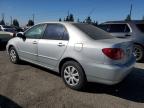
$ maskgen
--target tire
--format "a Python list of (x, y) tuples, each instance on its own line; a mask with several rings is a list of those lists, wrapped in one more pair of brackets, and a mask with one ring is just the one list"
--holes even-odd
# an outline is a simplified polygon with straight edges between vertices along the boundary
[(86, 82), (86, 78), (83, 70), (80, 64), (74, 61), (68, 61), (64, 63), (61, 70), (61, 75), (63, 79), (63, 80), (68, 87), (75, 90), (82, 90), (85, 86)]
[(12, 46), (9, 50), (9, 53), (10, 61), (15, 64), (18, 64), (20, 61), (19, 57), (15, 48), (13, 47)]
[(136, 57), (136, 61), (139, 62), (143, 60), (144, 56), (144, 51), (143, 47), (142, 47), (139, 45), (134, 45), (134, 52)]

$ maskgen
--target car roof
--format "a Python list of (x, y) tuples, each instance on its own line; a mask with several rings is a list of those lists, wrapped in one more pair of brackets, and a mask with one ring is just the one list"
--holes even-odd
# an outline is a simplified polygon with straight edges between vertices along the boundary
[(104, 24), (117, 23), (121, 24), (126, 23), (131, 23), (138, 24), (142, 24), (140, 23), (144, 24), (144, 20), (136, 20), (126, 21), (122, 20), (120, 21), (109, 21), (102, 23)]
[(58, 21), (49, 21), (45, 22), (37, 23), (39, 24), (52, 23), (65, 24), (74, 24), (76, 22), (66, 22), (60, 21), (62, 22)]

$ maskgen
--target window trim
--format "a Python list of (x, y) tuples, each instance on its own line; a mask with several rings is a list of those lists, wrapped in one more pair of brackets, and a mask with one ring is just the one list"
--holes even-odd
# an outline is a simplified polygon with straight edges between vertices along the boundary
[(46, 27), (47, 29), (48, 25), (52, 25), (52, 24), (56, 25), (60, 25), (64, 27), (67, 33), (68, 39), (63, 39), (60, 41), (69, 41), (70, 37), (69, 39), (69, 33), (66, 27), (65, 26), (65, 25), (58, 23), (46, 23), (45, 32), (44, 30), (43, 37), (42, 35), (41, 39), (48, 40), (60, 40), (58, 39), (48, 39), (42, 38), (44, 37), (46, 32)]

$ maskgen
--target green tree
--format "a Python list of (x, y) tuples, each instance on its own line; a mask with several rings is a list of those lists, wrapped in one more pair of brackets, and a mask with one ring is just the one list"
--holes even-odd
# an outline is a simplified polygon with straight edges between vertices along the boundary
[(69, 21), (69, 16), (67, 16), (65, 21)]
[(0, 21), (0, 25), (5, 25), (5, 21), (3, 19)]
[(88, 23), (88, 24), (92, 23), (91, 17), (89, 15), (86, 19), (86, 23)]
[(29, 20), (27, 26), (33, 26), (34, 24), (33, 20)]
[(74, 22), (74, 18), (73, 14), (70, 14), (69, 17), (69, 21)]
[(131, 21), (131, 16), (128, 14), (125, 20), (126, 21)]
[(64, 21), (69, 21), (74, 22), (74, 18), (73, 14), (71, 14), (67, 16), (66, 17)]
[(63, 21), (61, 20), (63, 19), (59, 18), (59, 22)]
[(13, 26), (19, 27), (19, 23), (17, 19), (14, 19), (13, 22)]

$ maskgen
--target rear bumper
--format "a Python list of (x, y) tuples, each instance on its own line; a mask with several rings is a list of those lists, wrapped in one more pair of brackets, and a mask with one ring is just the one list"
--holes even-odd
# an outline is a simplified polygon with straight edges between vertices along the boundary
[(134, 66), (135, 62), (135, 58), (133, 58), (129, 60), (126, 64), (122, 65), (117, 65), (101, 64), (92, 64), (86, 65), (84, 69), (86, 74), (87, 80), (89, 82), (96, 82), (105, 84), (110, 85), (116, 84), (123, 80), (132, 70)]

